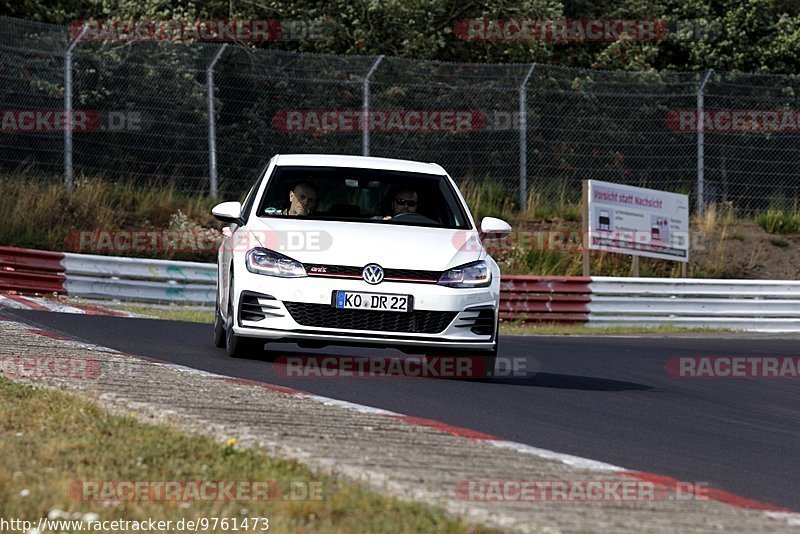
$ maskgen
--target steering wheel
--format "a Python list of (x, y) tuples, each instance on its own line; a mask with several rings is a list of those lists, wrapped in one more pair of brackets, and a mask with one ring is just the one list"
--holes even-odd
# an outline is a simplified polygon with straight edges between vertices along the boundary
[(421, 214), (414, 212), (403, 212), (392, 217), (391, 221), (399, 220), (402, 219), (402, 222), (423, 223), (428, 224), (438, 224), (437, 222)]

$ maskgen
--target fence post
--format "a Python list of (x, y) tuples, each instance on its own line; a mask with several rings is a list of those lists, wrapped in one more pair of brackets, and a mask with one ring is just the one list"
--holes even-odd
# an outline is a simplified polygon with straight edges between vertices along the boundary
[(213, 58), (206, 71), (207, 77), (207, 98), (208, 120), (209, 169), (209, 189), (211, 198), (218, 198), (217, 158), (216, 157), (216, 128), (215, 117), (214, 94), (214, 69), (217, 62), (220, 58), (228, 45), (226, 42), (219, 50)]
[(369, 111), (369, 79), (385, 56), (380, 54), (376, 59), (367, 73), (363, 81), (362, 131), (362, 156), (369, 156), (370, 152), (369, 125), (369, 121), (368, 117)]
[(519, 140), (520, 152), (519, 156), (520, 184), (519, 188), (520, 210), (524, 211), (527, 204), (527, 83), (534, 71), (536, 64), (532, 63), (519, 89), (519, 125), (520, 131)]
[(72, 61), (72, 51), (87, 31), (87, 26), (84, 26), (81, 32), (69, 45), (65, 53), (64, 60), (65, 67), (64, 76), (64, 112), (65, 120), (64, 145), (64, 181), (67, 191), (72, 191), (74, 185), (73, 172), (73, 126), (74, 122), (73, 111), (73, 84)]
[(704, 92), (706, 84), (713, 73), (713, 69), (709, 69), (706, 74), (698, 90), (697, 97), (697, 151), (697, 209), (698, 215), (703, 215), (705, 206), (704, 193)]

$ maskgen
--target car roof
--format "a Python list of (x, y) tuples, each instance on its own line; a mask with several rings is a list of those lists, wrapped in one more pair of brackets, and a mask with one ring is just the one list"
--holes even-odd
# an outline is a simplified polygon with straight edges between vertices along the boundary
[(304, 154), (287, 154), (285, 155), (276, 155), (275, 165), (280, 166), (342, 167), (373, 169), (381, 169), (405, 172), (411, 172), (436, 175), (445, 175), (446, 171), (439, 165), (434, 163), (425, 163), (407, 160), (373, 157), (342, 155)]

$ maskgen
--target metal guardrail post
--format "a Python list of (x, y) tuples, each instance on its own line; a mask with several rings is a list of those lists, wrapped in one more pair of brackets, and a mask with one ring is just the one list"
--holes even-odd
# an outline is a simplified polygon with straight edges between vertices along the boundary
[(365, 76), (363, 82), (363, 95), (362, 118), (362, 156), (370, 156), (369, 120), (368, 118), (370, 105), (369, 102), (369, 81), (371, 76), (384, 58), (384, 55), (379, 55)]
[(524, 212), (527, 202), (527, 83), (534, 71), (536, 64), (532, 64), (520, 86), (519, 91), (519, 122), (520, 134), (519, 138), (520, 150), (520, 184), (519, 188), (520, 210)]
[(697, 99), (697, 161), (697, 209), (698, 215), (703, 215), (705, 206), (704, 191), (704, 111), (704, 93), (705, 87), (710, 77), (714, 73), (713, 69), (709, 69), (706, 74), (698, 90)]
[(214, 69), (217, 62), (224, 52), (228, 45), (226, 42), (219, 50), (213, 58), (206, 71), (207, 83), (208, 132), (209, 156), (209, 188), (211, 198), (218, 198), (218, 182), (217, 169), (216, 146), (216, 128), (215, 117), (214, 94)]
[(65, 52), (64, 61), (64, 111), (65, 117), (64, 146), (64, 180), (65, 186), (68, 191), (72, 191), (74, 185), (73, 170), (73, 137), (72, 139), (74, 121), (73, 112), (73, 84), (72, 61), (72, 51), (87, 31), (87, 26), (84, 26), (80, 33), (69, 45)]

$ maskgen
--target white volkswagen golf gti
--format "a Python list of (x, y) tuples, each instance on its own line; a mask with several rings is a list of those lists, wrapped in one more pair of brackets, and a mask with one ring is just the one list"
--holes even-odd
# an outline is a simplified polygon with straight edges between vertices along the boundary
[(214, 328), (214, 343), (235, 357), (262, 350), (269, 341), (286, 341), (306, 348), (333, 345), (357, 345), (396, 349), (416, 354), (481, 357), (487, 375), (493, 371), (498, 349), (500, 269), (481, 244), (481, 236), (505, 236), (512, 230), (506, 221), (485, 217), (478, 229), (453, 179), (437, 164), (369, 157), (318, 155), (275, 155), (242, 202), (226, 202), (213, 207), (213, 216), (229, 224), (218, 253), (217, 307)]

